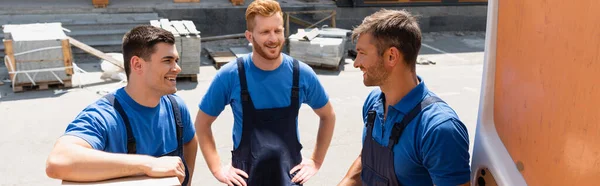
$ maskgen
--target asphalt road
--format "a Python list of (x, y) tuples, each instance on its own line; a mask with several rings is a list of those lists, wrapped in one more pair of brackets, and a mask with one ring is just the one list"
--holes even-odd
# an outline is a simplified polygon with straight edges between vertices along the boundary
[[(48, 178), (45, 173), (45, 161), (55, 141), (64, 131), (68, 123), (86, 106), (102, 96), (103, 92), (113, 90), (124, 85), (113, 81), (104, 81), (99, 79), (101, 72), (97, 63), (88, 62), (78, 64), (89, 73), (74, 75), (74, 85), (83, 84), (83, 88), (59, 89), (13, 93), (8, 84), (0, 85), (0, 124), (3, 128), (0, 133), (0, 185), (59, 185), (61, 181)], [(470, 144), (472, 148), (477, 116), (483, 64), (484, 32), (475, 33), (425, 33), (420, 57), (435, 62), (435, 65), (417, 65), (417, 72), (423, 79), (426, 85), (454, 108), (469, 130)], [(352, 67), (352, 61), (348, 59), (341, 71), (335, 72), (324, 70), (316, 70), (322, 83), (327, 90), (337, 116), (336, 126), (333, 140), (322, 168), (306, 185), (336, 185), (343, 176), (360, 151), (362, 130), (361, 115), (363, 102), (372, 87), (365, 87), (362, 82), (362, 72)], [(178, 94), (185, 100), (193, 118), (195, 118), (199, 102), (217, 70), (209, 65), (203, 65), (200, 70), (199, 81), (195, 83), (178, 81)], [(228, 106), (212, 126), (218, 149), (224, 164), (230, 160), (232, 145), (231, 133), (233, 121), (231, 110)], [(318, 116), (306, 105), (302, 105), (299, 118), (301, 142), (304, 146), (303, 155), (309, 157), (314, 148), (318, 126)], [(220, 185), (210, 172), (200, 152), (197, 158), (195, 174), (193, 181), (194, 185)], [(6, 69), (0, 69), (0, 73), (6, 73)]]

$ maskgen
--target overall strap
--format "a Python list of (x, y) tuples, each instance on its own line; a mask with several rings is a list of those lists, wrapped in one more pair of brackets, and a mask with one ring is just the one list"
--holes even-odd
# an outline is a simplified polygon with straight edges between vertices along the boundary
[(371, 135), (374, 126), (374, 122), (376, 117), (376, 111), (374, 110), (369, 110), (367, 114), (367, 121), (366, 125), (367, 129), (367, 136), (372, 136), (372, 133)]
[(372, 127), (374, 124), (376, 113), (376, 111), (374, 110), (369, 110), (367, 114), (367, 127)]
[(295, 109), (299, 108), (300, 104), (299, 106), (299, 63), (295, 58), (293, 61), (293, 85), (291, 95), (291, 104)]
[(242, 102), (246, 102), (250, 100), (250, 95), (248, 90), (246, 78), (244, 64), (242, 56), (237, 59), (238, 70), (240, 83), (241, 89), (241, 96)]
[(173, 95), (167, 95), (168, 98), (171, 104), (174, 116), (176, 127), (176, 133), (178, 145), (179, 152), (182, 154), (183, 154), (183, 124), (180, 109), (177, 101)]
[(129, 120), (121, 105), (112, 93), (109, 93), (104, 96), (115, 109), (121, 117), (123, 120), (126, 128), (127, 134), (127, 153), (130, 154), (136, 154), (137, 151), (135, 138), (133, 135)]
[(388, 144), (388, 148), (393, 148), (393, 146), (397, 144), (401, 135), (403, 131), (406, 127), (423, 109), (432, 104), (438, 102), (444, 102), (439, 98), (434, 96), (430, 96), (424, 99), (418, 104), (406, 115), (404, 117), (399, 123), (395, 123), (390, 136)]

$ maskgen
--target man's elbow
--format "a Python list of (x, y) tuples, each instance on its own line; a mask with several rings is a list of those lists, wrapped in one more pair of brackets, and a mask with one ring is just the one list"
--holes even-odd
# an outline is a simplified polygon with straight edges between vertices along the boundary
[(332, 123), (334, 123), (336, 119), (336, 117), (335, 113), (330, 104), (328, 104), (324, 107), (330, 107), (328, 108), (324, 108), (324, 110), (320, 110), (321, 113), (317, 113), (322, 121), (328, 121)]
[(335, 127), (335, 120), (336, 122), (335, 114), (327, 114), (329, 115), (324, 115), (320, 116), (320, 126), (323, 127), (331, 127), (331, 128)]
[(68, 159), (64, 157), (60, 157), (59, 155), (51, 155), (48, 159), (46, 163), (46, 173), (48, 177), (55, 179), (64, 179), (69, 171), (70, 163)]
[(336, 117), (335, 113), (334, 112), (330, 112), (326, 114), (325, 114), (321, 116), (320, 115), (321, 120), (334, 121), (335, 121)]

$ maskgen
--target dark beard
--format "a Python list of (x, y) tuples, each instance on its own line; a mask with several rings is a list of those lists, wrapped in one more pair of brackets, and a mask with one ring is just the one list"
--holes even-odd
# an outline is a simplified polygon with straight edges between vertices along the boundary
[[(267, 53), (265, 52), (263, 47), (259, 44), (256, 42), (254, 38), (252, 38), (252, 43), (255, 48), (255, 49), (260, 56), (268, 60), (274, 60), (278, 58), (280, 56), (278, 55), (274, 57), (269, 57)], [(278, 50), (277, 54), (280, 54), (283, 48), (282, 46), (281, 48), (281, 44), (277, 44), (279, 48), (279, 52)]]
[(363, 81), (364, 85), (367, 86), (378, 86), (382, 85), (385, 80), (389, 76), (389, 72), (385, 68), (383, 62), (383, 60), (380, 60), (376, 65), (370, 69), (367, 69), (366, 77)]

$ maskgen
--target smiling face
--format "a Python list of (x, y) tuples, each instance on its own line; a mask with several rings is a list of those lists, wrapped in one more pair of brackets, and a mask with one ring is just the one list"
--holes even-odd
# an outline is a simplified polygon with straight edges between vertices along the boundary
[(276, 13), (271, 16), (266, 17), (261, 15), (256, 15), (254, 18), (254, 26), (251, 32), (247, 33), (248, 36), (252, 43), (254, 50), (259, 55), (265, 59), (270, 60), (274, 60), (278, 58), (281, 54), (285, 40), (284, 34), (283, 19), (282, 14)]
[(155, 45), (155, 52), (150, 56), (150, 61), (146, 61), (141, 58), (139, 58), (145, 62), (140, 63), (142, 69), (139, 74), (143, 83), (152, 91), (156, 93), (161, 95), (172, 94), (177, 91), (176, 84), (176, 80), (177, 74), (181, 72), (181, 69), (177, 62), (179, 58), (177, 50), (174, 45), (162, 42)]
[(177, 50), (175, 47), (175, 39), (172, 33), (164, 29), (151, 26), (152, 25), (142, 25), (134, 28), (126, 33), (123, 39), (123, 43), (122, 47), (124, 60), (124, 67), (128, 81), (128, 87), (132, 87), (137, 91), (158, 96), (175, 93), (176, 91), (176, 76), (181, 70), (177, 63), (179, 58)]
[(360, 68), (363, 73), (363, 82), (365, 86), (380, 86), (386, 81), (389, 76), (391, 69), (385, 68), (384, 61), (382, 57), (379, 53), (376, 46), (373, 43), (373, 38), (371, 34), (365, 33), (359, 36), (356, 46), (357, 54), (354, 64), (354, 68)]

